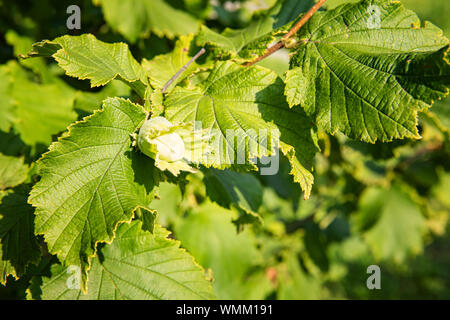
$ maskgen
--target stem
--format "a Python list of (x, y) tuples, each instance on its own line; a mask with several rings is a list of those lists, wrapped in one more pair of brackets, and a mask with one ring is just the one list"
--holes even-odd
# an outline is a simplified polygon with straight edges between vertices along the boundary
[(288, 33), (281, 38), (281, 40), (271, 47), (261, 56), (250, 62), (243, 64), (243, 66), (247, 67), (252, 65), (260, 61), (269, 56), (280, 49), (284, 47), (284, 41), (292, 37), (294, 37), (299, 30), (323, 5), (327, 0), (319, 0), (296, 24), (290, 29)]
[(298, 31), (322, 6), (327, 0), (319, 0), (302, 18), (298, 21), (282, 39), (287, 39), (293, 36), (295, 36)]
[(164, 93), (171, 84), (198, 58), (205, 53), (205, 49), (204, 48), (200, 48), (202, 49), (192, 58), (170, 79), (169, 80), (164, 86), (161, 91), (161, 93)]
[(284, 45), (280, 40), (279, 42), (267, 49), (267, 50), (263, 55), (258, 57), (252, 61), (247, 63), (243, 64), (244, 67), (248, 67), (264, 59), (285, 46)]

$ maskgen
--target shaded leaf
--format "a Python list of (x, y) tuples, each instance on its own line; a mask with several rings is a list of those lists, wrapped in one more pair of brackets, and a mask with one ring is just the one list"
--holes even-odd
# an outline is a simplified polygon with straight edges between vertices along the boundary
[(37, 240), (34, 235), (34, 219), (33, 208), (27, 202), (28, 194), (30, 189), (26, 186), (21, 186), (13, 190), (0, 191), (0, 284), (4, 284), (8, 275), (13, 275), (16, 279), (23, 275), (28, 264), (33, 263), (37, 263), (41, 254)]

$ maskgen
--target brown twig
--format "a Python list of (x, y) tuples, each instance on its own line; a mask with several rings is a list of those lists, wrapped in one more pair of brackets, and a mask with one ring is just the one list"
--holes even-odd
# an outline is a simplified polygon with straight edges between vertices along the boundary
[(204, 48), (200, 48), (202, 49), (192, 58), (170, 79), (169, 80), (164, 86), (161, 91), (161, 93), (164, 93), (171, 84), (198, 58), (205, 53), (205, 49)]
[(327, 0), (319, 0), (296, 24), (291, 28), (287, 34), (283, 36), (279, 42), (267, 49), (267, 50), (263, 55), (258, 57), (252, 61), (246, 63), (242, 65), (247, 67), (252, 65), (260, 61), (269, 56), (280, 49), (284, 47), (284, 41), (296, 35), (299, 30), (323, 5)]

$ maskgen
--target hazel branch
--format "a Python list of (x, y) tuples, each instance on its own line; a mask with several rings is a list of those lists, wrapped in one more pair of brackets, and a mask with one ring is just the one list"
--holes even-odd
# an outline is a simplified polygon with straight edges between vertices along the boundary
[(284, 43), (287, 40), (295, 36), (302, 26), (306, 24), (306, 23), (323, 5), (327, 0), (319, 0), (296, 24), (291, 28), (287, 34), (283, 36), (279, 42), (267, 49), (267, 51), (261, 56), (250, 62), (243, 64), (243, 66), (247, 67), (252, 65), (264, 59), (285, 46)]

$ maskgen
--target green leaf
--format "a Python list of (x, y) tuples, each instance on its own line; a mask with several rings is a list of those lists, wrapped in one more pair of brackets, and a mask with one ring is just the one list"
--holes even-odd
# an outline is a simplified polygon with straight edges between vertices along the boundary
[(34, 218), (33, 209), (27, 202), (29, 187), (25, 186), (21, 186), (13, 190), (0, 191), (0, 284), (4, 284), (8, 275), (13, 275), (16, 279), (23, 275), (28, 264), (38, 262), (40, 255), (40, 251), (38, 243), (34, 235)]
[(28, 148), (20, 138), (20, 136), (15, 132), (13, 130), (7, 133), (0, 130), (0, 153), (11, 156), (20, 156), (28, 153)]
[(365, 0), (355, 4), (342, 5), (333, 10), (316, 13), (297, 35), (298, 46), (291, 60), (291, 69), (286, 78), (286, 95), (290, 106), (301, 105), (309, 115), (314, 116), (319, 127), (331, 134), (341, 131), (350, 137), (368, 142), (383, 141), (390, 141), (395, 138), (419, 138), (417, 127), (417, 111), (425, 110), (436, 100), (446, 95), (450, 81), (450, 66), (444, 58), (449, 44), (442, 31), (430, 23), (421, 26), (418, 18), (412, 11), (406, 10), (398, 1), (382, 0)]
[(423, 248), (423, 236), (426, 230), (425, 220), (419, 208), (411, 199), (410, 195), (398, 186), (394, 186), (390, 189), (374, 188), (366, 189), (361, 198), (359, 204), (359, 210), (358, 214), (354, 219), (354, 225), (362, 234), (372, 251), (376, 259), (381, 260), (389, 260), (399, 263), (403, 263), (407, 257), (420, 253)]
[(19, 158), (11, 156), (7, 156), (0, 153), (0, 190), (3, 190), (7, 188), (11, 188), (16, 186), (24, 182), (27, 177), (28, 170), (28, 166), (24, 164), (23, 158)]
[[(147, 72), (151, 85), (157, 89), (162, 89), (166, 83), (170, 80), (172, 76), (176, 74), (183, 66), (189, 62), (196, 52), (192, 52), (191, 43), (193, 38), (192, 34), (185, 36), (181, 36), (175, 44), (174, 50), (169, 53), (157, 56), (150, 61), (145, 59), (143, 60), (142, 65)], [(208, 66), (201, 66), (194, 61), (173, 83), (165, 92), (169, 92), (176, 84), (180, 82), (188, 76)]]
[(281, 151), (288, 156), (292, 166), (292, 173), (305, 192), (305, 197), (309, 196), (313, 177), (309, 171), (312, 167), (312, 160), (317, 149), (314, 143), (311, 124), (301, 109), (289, 109), (282, 94), (284, 87), (282, 82), (274, 73), (267, 69), (259, 67), (244, 68), (230, 62), (221, 62), (216, 65), (207, 79), (196, 87), (191, 89), (177, 87), (169, 95), (165, 103), (166, 108), (165, 115), (171, 122), (193, 122), (210, 132), (213, 136), (210, 142), (213, 152), (203, 159), (202, 164), (222, 169), (231, 165), (252, 164), (252, 159), (275, 154), (279, 136)]
[(14, 103), (12, 98), (10, 94), (11, 86), (12, 85), (10, 76), (8, 70), (7, 66), (1, 64), (0, 69), (0, 115), (1, 113), (0, 122), (0, 130), (7, 132), (10, 128), (15, 118), (14, 115)]
[(153, 197), (150, 193), (153, 189), (157, 179), (152, 160), (134, 152), (130, 135), (140, 127), (145, 119), (146, 113), (141, 107), (121, 98), (110, 99), (104, 101), (103, 109), (70, 127), (68, 132), (61, 139), (50, 146), (50, 150), (39, 162), (41, 179), (34, 187), (30, 196), (30, 203), (36, 207), (36, 233), (44, 235), (50, 252), (57, 255), (63, 264), (81, 266), (84, 284), (90, 257), (94, 255), (97, 242), (111, 242), (118, 223), (131, 220), (134, 210), (138, 207), (147, 207)]
[(76, 120), (76, 114), (73, 110), (74, 91), (62, 82), (57, 82), (50, 84), (39, 84), (30, 80), (30, 74), (15, 62), (11, 61), (8, 65), (9, 72), (11, 79), (13, 79), (9, 94), (15, 105), (14, 113), (17, 120), (14, 125), (24, 142), (34, 148), (40, 144), (47, 146), (52, 142), (52, 136), (65, 130), (68, 125)]
[[(212, 270), (212, 274), (214, 278), (213, 286), (215, 294), (221, 299), (247, 299), (249, 293), (246, 289), (247, 283), (245, 279), (248, 272), (253, 268), (262, 262), (260, 254), (256, 248), (256, 243), (249, 230), (238, 233), (235, 227), (231, 221), (233, 217), (233, 212), (220, 207), (210, 202), (207, 202), (202, 205), (192, 210), (190, 214), (175, 225), (175, 233), (177, 237), (201, 265)], [(256, 298), (261, 300), (264, 296), (260, 296)], [(262, 295), (262, 291), (258, 293)]]
[(68, 35), (57, 38), (52, 41), (46, 40), (33, 45), (33, 51), (28, 54), (28, 57), (45, 56), (52, 56), (65, 71), (67, 75), (81, 79), (89, 79), (92, 87), (102, 86), (117, 78), (123, 81), (143, 97), (147, 81), (145, 73), (141, 66), (133, 57), (126, 43), (106, 43), (96, 39), (92, 34), (84, 34), (80, 36), (70, 36)]
[(178, 36), (196, 32), (200, 23), (194, 18), (188, 14), (172, 7), (162, 0), (153, 0), (149, 1), (143, 0), (94, 0), (95, 5), (101, 5), (105, 19), (112, 28), (120, 33), (128, 40), (133, 43), (140, 38), (148, 37), (151, 31), (160, 37), (166, 36), (171, 39)]
[(45, 300), (120, 300), (124, 299), (141, 300), (159, 299), (169, 300), (192, 299), (199, 300), (214, 298), (210, 283), (206, 280), (202, 269), (185, 250), (180, 248), (180, 242), (168, 238), (169, 232), (156, 224), (154, 234), (142, 230), (142, 222), (134, 221), (129, 224), (122, 224), (118, 227), (116, 237), (112, 243), (101, 248), (100, 253), (101, 258), (96, 257), (89, 272), (88, 290), (87, 294), (67, 284), (72, 280), (68, 278), (74, 275), (68, 269), (60, 265), (54, 265), (51, 270), (52, 278), (43, 278), (41, 297), (33, 296)]
[(212, 168), (207, 168), (203, 170), (204, 176), (204, 181), (206, 189), (206, 192), (210, 199), (225, 208), (235, 208), (245, 215), (249, 215), (253, 218), (262, 222), (262, 218), (258, 215), (258, 210), (262, 203), (262, 187), (258, 179), (251, 175), (246, 173), (240, 173), (229, 170), (219, 170)]

